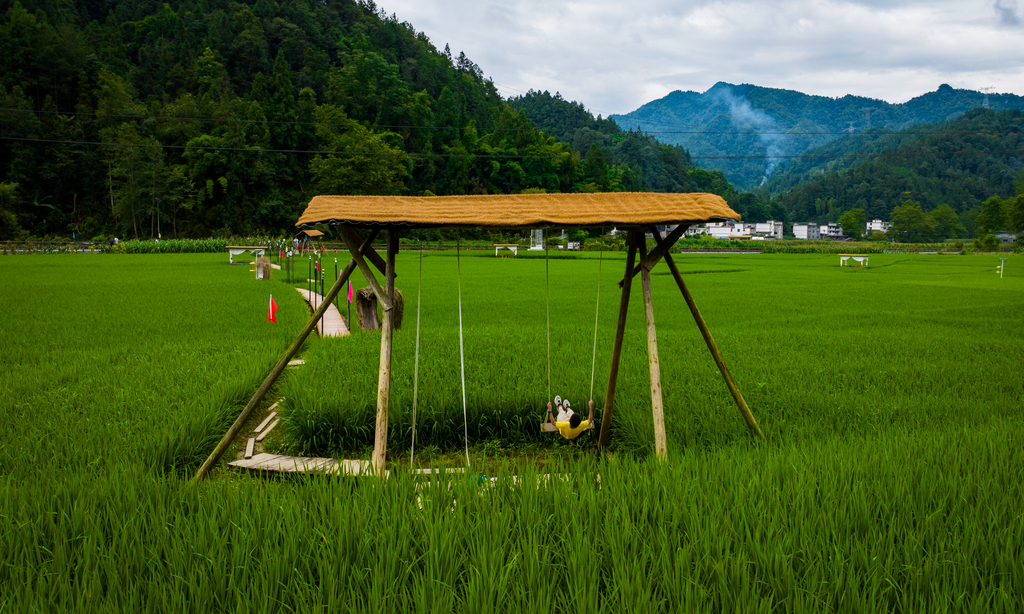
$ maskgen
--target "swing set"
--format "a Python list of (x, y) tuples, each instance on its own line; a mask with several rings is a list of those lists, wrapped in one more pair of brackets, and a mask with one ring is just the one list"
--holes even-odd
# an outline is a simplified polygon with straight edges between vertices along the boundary
[[(383, 310), (373, 461), (374, 470), (383, 476), (391, 395), (392, 343), (395, 326), (395, 262), (401, 230), (420, 228), (562, 228), (615, 227), (627, 231), (625, 276), (619, 283), (622, 291), (598, 443), (602, 451), (608, 447), (613, 418), (616, 387), (632, 280), (638, 273), (641, 277), (645, 313), (656, 453), (659, 458), (667, 457), (660, 370), (649, 272), (663, 260), (677, 284), (725, 382), (751, 432), (765, 438), (726, 365), (669, 252), (691, 224), (739, 217), (721, 197), (712, 194), (620, 193), (534, 194), (412, 197), (392, 196), (315, 196), (295, 225), (303, 229), (328, 225), (342, 238), (352, 258), (315, 312), (194, 477), (198, 481), (209, 471), (240, 431), (247, 418), (269, 390), (357, 267)], [(465, 380), (461, 302), (461, 268), (458, 264), (460, 351), (464, 421), (466, 412)], [(546, 273), (548, 356), (548, 399), (550, 395), (550, 308), (547, 258)], [(419, 310), (417, 306), (416, 365), (414, 369), (414, 413), (418, 387)], [(374, 240), (386, 229), (386, 257), (382, 257), (371, 247)], [(596, 304), (591, 396), (593, 392), (600, 293)], [(675, 229), (663, 238), (657, 226), (675, 225)], [(653, 236), (656, 246), (648, 252), (646, 234)], [(373, 271), (375, 267), (384, 277), (383, 287)], [(468, 465), (468, 425), (466, 439)]]
[[(419, 252), (419, 266), (417, 288), (417, 310), (414, 367), (412, 418), (412, 436), (410, 458), (410, 467), (414, 464), (417, 418), (419, 349), (421, 314), (420, 310), (422, 290), (422, 263), (423, 251), (421, 246)], [(460, 243), (457, 239), (456, 247), (459, 329), (460, 367), (464, 420), (464, 440), (467, 465), (469, 464), (468, 443), (468, 426), (466, 402), (465, 369), (463, 334), (461, 279), (461, 250)], [(547, 245), (545, 241), (544, 245), (545, 257), (545, 290), (547, 349), (547, 397), (550, 406), (551, 394), (551, 342), (550, 319), (550, 272)], [(590, 394), (590, 402), (593, 403), (593, 393), (596, 357), (601, 271), (603, 260), (603, 251), (599, 258), (597, 289), (597, 297), (595, 301), (595, 317)], [(542, 421), (539, 428), (542, 433), (560, 432), (553, 421)], [(594, 429), (592, 420), (586, 430)]]

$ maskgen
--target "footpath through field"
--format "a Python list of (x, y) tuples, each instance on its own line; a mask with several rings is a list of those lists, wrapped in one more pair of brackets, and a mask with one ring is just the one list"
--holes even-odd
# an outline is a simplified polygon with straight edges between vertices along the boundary
[[(317, 328), (321, 337), (349, 336), (350, 332), (344, 320), (335, 305), (331, 304), (328, 308), (321, 320), (317, 324)], [(314, 312), (324, 300), (320, 294), (301, 288), (295, 288), (310, 304)]]
[[(244, 450), (235, 461), (229, 462), (229, 466), (250, 469), (279, 472), (312, 472), (356, 475), (367, 472), (368, 461), (353, 461), (323, 458), (295, 457), (262, 453), (262, 442), (278, 425), (280, 421), (277, 409), (282, 399), (278, 398), (266, 411), (265, 416), (249, 437), (242, 436), (236, 440), (245, 442)], [(335, 305), (331, 303), (316, 327), (321, 337), (342, 337), (350, 335), (350, 331)], [(314, 311), (318, 309), (323, 299), (323, 295), (301, 288), (295, 289), (308, 301)], [(304, 361), (300, 358), (290, 362), (288, 366), (301, 366)]]

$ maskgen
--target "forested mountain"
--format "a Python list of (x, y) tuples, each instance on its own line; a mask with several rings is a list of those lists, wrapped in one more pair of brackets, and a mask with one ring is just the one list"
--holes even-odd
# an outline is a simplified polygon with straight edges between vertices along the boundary
[(712, 192), (731, 200), (737, 195), (721, 171), (708, 171), (694, 165), (687, 151), (682, 146), (660, 143), (652, 136), (635, 131), (624, 131), (612, 120), (593, 116), (582, 103), (566, 101), (557, 93), (531, 91), (529, 93), (507, 100), (513, 108), (520, 110), (542, 130), (559, 141), (569, 144), (573, 150), (586, 157), (586, 164), (605, 163), (613, 165), (624, 189), (632, 191), (679, 192)]
[[(817, 170), (808, 173), (808, 180), (779, 197), (794, 220), (836, 221), (843, 212), (853, 209), (863, 209), (867, 218), (889, 220), (894, 207), (913, 199), (926, 213), (947, 203), (970, 227), (970, 219), (990, 197), (1010, 198), (1017, 194), (1024, 160), (1024, 112), (1017, 110), (998, 111), (975, 109), (952, 121), (921, 125), (892, 135), (876, 135), (869, 144), (858, 144), (874, 156), (842, 170)], [(829, 152), (837, 142), (823, 148), (808, 152), (809, 156)]]
[[(987, 103), (994, 110), (1024, 108), (1024, 97), (1008, 94), (991, 94), (955, 89), (947, 85), (902, 104), (891, 104), (881, 100), (848, 95), (837, 99), (751, 85), (733, 85), (720, 82), (704, 93), (676, 91), (661, 99), (651, 102), (628, 114), (609, 116), (624, 129), (638, 129), (655, 136), (664, 143), (681, 145), (688, 150), (697, 164), (705, 168), (723, 170), (728, 180), (738, 187), (748, 189), (765, 184), (775, 171), (786, 166), (785, 156), (795, 156), (847, 134), (871, 134), (871, 129), (901, 130), (917, 124), (950, 120)], [(855, 146), (857, 139), (846, 139), (842, 143)]]
[(0, 4), (0, 238), (48, 235), (90, 237), (115, 231), (125, 236), (192, 236), (289, 230), (311, 196), (320, 193), (414, 194), (511, 193), (527, 190), (566, 191), (616, 187), (608, 183), (610, 166), (575, 156), (570, 147), (540, 132), (525, 116), (507, 105), (471, 59), (435, 48), (426, 36), (378, 9), (371, 0), (244, 0), (76, 0), (22, 0)]

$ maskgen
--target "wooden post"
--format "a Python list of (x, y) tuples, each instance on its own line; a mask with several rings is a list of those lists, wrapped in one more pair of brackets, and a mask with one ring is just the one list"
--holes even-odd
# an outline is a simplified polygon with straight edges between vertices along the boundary
[(635, 241), (639, 242), (639, 249), (641, 269), (642, 287), (645, 312), (647, 340), (652, 401), (652, 407), (656, 454), (661, 461), (667, 459), (667, 442), (665, 429), (659, 360), (651, 289), (650, 270), (648, 266), (646, 243), (643, 232), (637, 232)]
[(382, 334), (381, 345), (374, 449), (372, 459), (375, 471), (380, 476), (384, 475), (387, 441), (390, 393), (392, 352), (395, 261), (399, 243), (399, 229), (388, 229), (385, 289), (389, 306), (383, 310)]
[(605, 399), (605, 405), (602, 416), (599, 444), (599, 449), (607, 449), (613, 412), (615, 391), (622, 346), (632, 280), (632, 273), (636, 254), (636, 246), (633, 240), (633, 234), (631, 231), (627, 236), (627, 246), (626, 275), (620, 299), (620, 307)]
[(678, 270), (673, 260), (669, 254), (665, 254), (664, 258), (680, 290), (717, 365), (749, 428), (764, 440), (765, 438), (726, 365), (708, 328)]
[[(288, 348), (283, 356), (261, 385), (224, 436), (197, 472), (192, 481), (197, 482), (203, 478), (220, 457), (237, 435), (255, 407), (262, 399), (272, 386), (313, 329), (354, 270), (356, 266), (354, 258), (346, 267), (341, 276), (331, 289), (328, 295), (320, 304), (300, 333)], [(372, 242), (380, 231), (374, 230), (370, 234), (356, 250), (360, 253), (371, 248)]]

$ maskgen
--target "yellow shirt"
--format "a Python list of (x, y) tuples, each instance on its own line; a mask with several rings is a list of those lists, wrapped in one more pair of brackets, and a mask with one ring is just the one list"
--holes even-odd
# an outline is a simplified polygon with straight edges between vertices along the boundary
[(573, 439), (583, 432), (590, 428), (590, 424), (589, 420), (585, 420), (580, 422), (580, 423), (575, 429), (571, 428), (569, 421), (557, 422), (555, 424), (562, 436), (567, 439)]

